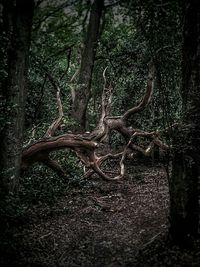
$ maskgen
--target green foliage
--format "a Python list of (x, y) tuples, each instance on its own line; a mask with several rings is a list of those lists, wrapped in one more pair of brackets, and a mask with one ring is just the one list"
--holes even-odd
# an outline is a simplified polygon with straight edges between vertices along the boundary
[[(88, 109), (88, 129), (94, 128), (98, 119), (100, 111), (101, 95), (103, 84), (102, 72), (108, 64), (107, 77), (114, 87), (113, 93), (112, 114), (118, 115), (139, 102), (145, 91), (149, 60), (154, 60), (158, 71), (159, 81), (155, 86), (154, 96), (151, 105), (141, 114), (130, 120), (130, 125), (148, 130), (155, 128), (164, 127), (176, 120), (180, 115), (180, 98), (179, 94), (180, 80), (180, 46), (181, 42), (180, 29), (180, 5), (174, 1), (162, 6), (158, 0), (152, 3), (146, 1), (140, 2), (131, 0), (129, 4), (122, 1), (121, 5), (107, 9), (100, 39), (94, 69), (92, 85), (92, 97)], [(48, 125), (57, 115), (55, 105), (55, 97), (56, 93), (51, 84), (42, 72), (41, 65), (45, 66), (60, 85), (62, 101), (65, 113), (65, 120), (63, 130), (71, 128), (74, 124), (70, 116), (71, 99), (69, 81), (80, 65), (80, 51), (82, 39), (82, 31), (87, 25), (85, 18), (88, 7), (87, 2), (79, 3), (66, 7), (62, 3), (57, 5), (49, 3), (45, 8), (38, 9), (35, 16), (32, 51), (34, 58), (31, 62), (29, 99), (27, 107), (27, 119), (30, 123)], [(71, 52), (70, 59), (67, 55), (69, 47)], [(85, 19), (86, 26), (82, 24)]]
[(100, 106), (100, 96), (103, 82), (102, 77), (98, 78), (107, 64), (109, 66), (108, 73), (108, 80), (113, 86), (112, 115), (119, 115), (128, 109), (139, 103), (145, 91), (149, 62), (153, 60), (157, 71), (157, 78), (152, 100), (150, 104), (142, 113), (134, 115), (130, 120), (130, 125), (134, 128), (139, 128), (149, 130), (167, 127), (179, 118), (181, 109), (180, 100), (180, 88), (181, 42), (180, 11), (179, 3), (171, 2), (165, 5), (161, 5), (159, 0), (152, 3), (146, 1), (140, 2), (136, 1), (124, 2), (121, 5), (107, 11), (104, 28), (99, 44), (94, 76), (92, 88), (96, 106), (96, 110), (91, 104), (90, 112), (92, 121), (94, 118), (94, 114), (100, 111), (98, 107)]
[[(27, 203), (38, 204), (45, 202), (52, 204), (54, 203), (56, 198), (60, 195), (66, 194), (72, 181), (78, 179), (75, 177), (81, 177), (81, 171), (78, 167), (73, 157), (70, 153), (66, 151), (65, 153), (61, 152), (56, 154), (56, 159), (59, 163), (63, 165), (66, 170), (66, 175), (67, 173), (68, 178), (57, 176), (51, 169), (47, 168), (42, 165), (35, 165), (26, 172), (21, 179), (20, 184), (20, 190), (19, 194), (22, 201)], [(55, 153), (52, 157), (53, 158), (55, 157)]]
[[(179, 118), (181, 109), (179, 89), (180, 85), (181, 43), (180, 10), (179, 2), (173, 1), (162, 5), (159, 1), (141, 1), (133, 0), (128, 2), (123, 0), (118, 6), (106, 9), (104, 22), (102, 24), (101, 35), (99, 40), (92, 82), (92, 96), (88, 108), (87, 126), (90, 131), (95, 127), (101, 111), (101, 94), (103, 87), (103, 71), (108, 65), (107, 79), (113, 87), (112, 115), (120, 115), (128, 109), (139, 103), (145, 92), (149, 61), (153, 60), (156, 66), (157, 76), (153, 98), (149, 106), (141, 113), (130, 119), (129, 126), (146, 130), (162, 129), (170, 125)], [(25, 143), (29, 143), (41, 137), (52, 122), (57, 116), (56, 99), (56, 91), (46, 74), (47, 71), (59, 85), (61, 89), (61, 98), (65, 117), (57, 134), (65, 133), (73, 128), (75, 122), (70, 115), (71, 101), (70, 80), (80, 65), (80, 58), (84, 34), (83, 33), (87, 26), (87, 13), (89, 6), (87, 1), (81, 1), (72, 5), (63, 2), (55, 3), (48, 2), (46, 6), (37, 9), (35, 13), (32, 41), (26, 113), (26, 120)], [(60, 188), (65, 187), (65, 181), (55, 179), (55, 174), (43, 167), (36, 166), (27, 174), (28, 180), (24, 179), (24, 193), (29, 187), (33, 189), (31, 198), (48, 198), (52, 195), (56, 195)], [(75, 159), (61, 153), (59, 159), (65, 167), (67, 159), (71, 171), (69, 180), (77, 184), (82, 183), (81, 175), (76, 175), (77, 163)], [(124, 140), (114, 133), (110, 139), (110, 144), (115, 146), (122, 145)], [(47, 192), (46, 197), (41, 194), (42, 189)], [(42, 179), (48, 175), (48, 180)], [(39, 181), (40, 187), (35, 181)]]
[(28, 93), (26, 111), (26, 122), (27, 128), (31, 127), (32, 125), (45, 124), (49, 125), (57, 116), (56, 101), (56, 91), (54, 87), (47, 77), (47, 73), (51, 75), (53, 79), (61, 87), (61, 95), (63, 107), (66, 119), (70, 126), (73, 125), (72, 119), (68, 118), (68, 114), (70, 111), (71, 100), (70, 89), (68, 83), (74, 73), (77, 69), (77, 65), (79, 54), (81, 36), (80, 35), (80, 28), (77, 24), (78, 20), (78, 7), (71, 6), (66, 3), (49, 3), (45, 6), (37, 9), (35, 13), (33, 28), (29, 76)]

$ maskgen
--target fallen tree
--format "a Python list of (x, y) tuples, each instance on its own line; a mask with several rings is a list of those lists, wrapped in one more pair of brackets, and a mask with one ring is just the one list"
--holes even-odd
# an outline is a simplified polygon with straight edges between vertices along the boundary
[[(35, 162), (41, 162), (53, 170), (59, 175), (66, 176), (64, 169), (59, 164), (57, 161), (51, 159), (50, 155), (52, 151), (68, 148), (75, 152), (80, 161), (83, 163), (86, 177), (90, 177), (94, 174), (98, 174), (102, 178), (106, 180), (118, 180), (125, 175), (125, 168), (124, 161), (128, 153), (130, 153), (134, 150), (140, 152), (146, 156), (150, 155), (155, 145), (156, 146), (161, 147), (164, 151), (168, 147), (160, 140), (160, 136), (157, 131), (149, 132), (142, 131), (128, 126), (128, 119), (135, 114), (144, 110), (151, 100), (154, 86), (155, 72), (154, 66), (151, 64), (149, 68), (146, 91), (140, 103), (128, 110), (120, 116), (111, 116), (110, 112), (112, 93), (112, 85), (107, 83), (105, 72), (107, 68), (103, 71), (104, 85), (102, 94), (101, 111), (101, 115), (96, 128), (92, 132), (88, 132), (77, 134), (68, 133), (57, 136), (55, 134), (62, 121), (63, 115), (64, 117), (60, 95), (60, 89), (57, 83), (54, 82), (50, 74), (47, 76), (57, 90), (57, 102), (59, 113), (58, 117), (50, 126), (43, 137), (39, 140), (26, 146), (23, 150), (21, 167), (22, 171), (26, 169)], [(100, 145), (109, 135), (112, 131), (116, 131), (123, 136), (126, 141), (125, 148), (119, 153), (115, 154), (107, 153), (106, 155), (98, 156), (97, 152)], [(103, 171), (101, 167), (106, 161), (112, 159), (118, 159), (119, 167), (119, 173), (112, 173), (109, 171)], [(145, 137), (149, 139), (149, 144), (145, 149), (140, 146), (135, 144), (135, 137)]]

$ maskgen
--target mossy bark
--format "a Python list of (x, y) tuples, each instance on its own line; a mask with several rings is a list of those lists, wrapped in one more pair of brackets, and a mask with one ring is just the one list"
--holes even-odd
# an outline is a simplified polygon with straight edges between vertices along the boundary
[(179, 130), (175, 133), (174, 144), (174, 154), (172, 175), (170, 181), (170, 224), (170, 234), (173, 240), (180, 244), (199, 235), (200, 227), (200, 122), (200, 41), (200, 2), (197, 0), (186, 0), (184, 3), (184, 18), (183, 41), (183, 46), (182, 87), (183, 112), (182, 125)]
[(0, 137), (1, 141), (0, 155), (1, 159), (0, 163), (1, 171), (1, 184), (2, 192), (14, 192), (17, 188), (18, 181), (20, 170), (23, 136), (23, 130), (25, 111), (26, 89), (26, 79), (28, 64), (28, 59), (30, 43), (30, 37), (34, 5), (34, 1), (18, 0), (15, 1), (8, 0), (3, 1), (4, 25), (4, 34), (8, 40), (7, 55), (7, 61), (6, 70), (7, 74), (6, 81), (3, 88), (1, 88), (1, 94), (4, 100), (4, 123), (1, 129)]

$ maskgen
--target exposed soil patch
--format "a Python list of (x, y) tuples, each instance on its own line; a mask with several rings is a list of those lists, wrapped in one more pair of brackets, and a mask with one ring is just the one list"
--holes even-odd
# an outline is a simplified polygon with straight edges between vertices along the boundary
[[(159, 241), (159, 250), (163, 243), (162, 241), (167, 232), (168, 222), (168, 208), (169, 204), (168, 185), (166, 174), (162, 166), (145, 166), (143, 164), (128, 168), (128, 176), (119, 182), (106, 182), (96, 179), (94, 186), (86, 191), (82, 189), (73, 189), (57, 201), (53, 207), (44, 206), (33, 208), (30, 212), (29, 219), (29, 223), (20, 230), (16, 230), (16, 239), (18, 243), (18, 248), (15, 261), (10, 261), (9, 265), (18, 266), (63, 266), (68, 267), (83, 266), (87, 267), (100, 266), (149, 266), (149, 256), (153, 253), (149, 249), (156, 239)], [(159, 263), (159, 258), (155, 258), (150, 264), (152, 266), (171, 266), (170, 262), (165, 264)], [(194, 259), (186, 257), (190, 263)], [(159, 252), (161, 256), (165, 249)], [(186, 265), (176, 265), (179, 266), (188, 266)], [(168, 256), (165, 260), (168, 262)], [(156, 248), (153, 249), (155, 253)]]

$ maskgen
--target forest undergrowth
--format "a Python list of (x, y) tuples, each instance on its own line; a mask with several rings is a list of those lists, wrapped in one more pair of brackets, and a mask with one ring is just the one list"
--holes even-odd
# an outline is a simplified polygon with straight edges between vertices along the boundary
[(102, 181), (98, 177), (88, 180), (82, 180), (79, 184), (69, 180), (68, 184), (64, 191), (53, 198), (52, 202), (41, 200), (33, 202), (22, 215), (12, 219), (11, 225), (7, 225), (7, 239), (2, 245), (0, 266), (20, 266), (42, 267), (66, 266), (73, 267), (77, 266), (93, 267), (110, 266), (114, 267), (121, 266), (199, 266), (200, 260), (200, 244), (197, 240), (193, 247), (181, 248), (174, 246), (167, 241), (169, 199), (168, 184), (166, 172), (162, 164), (142, 161), (133, 162), (129, 160), (127, 174), (121, 181), (115, 182)]

